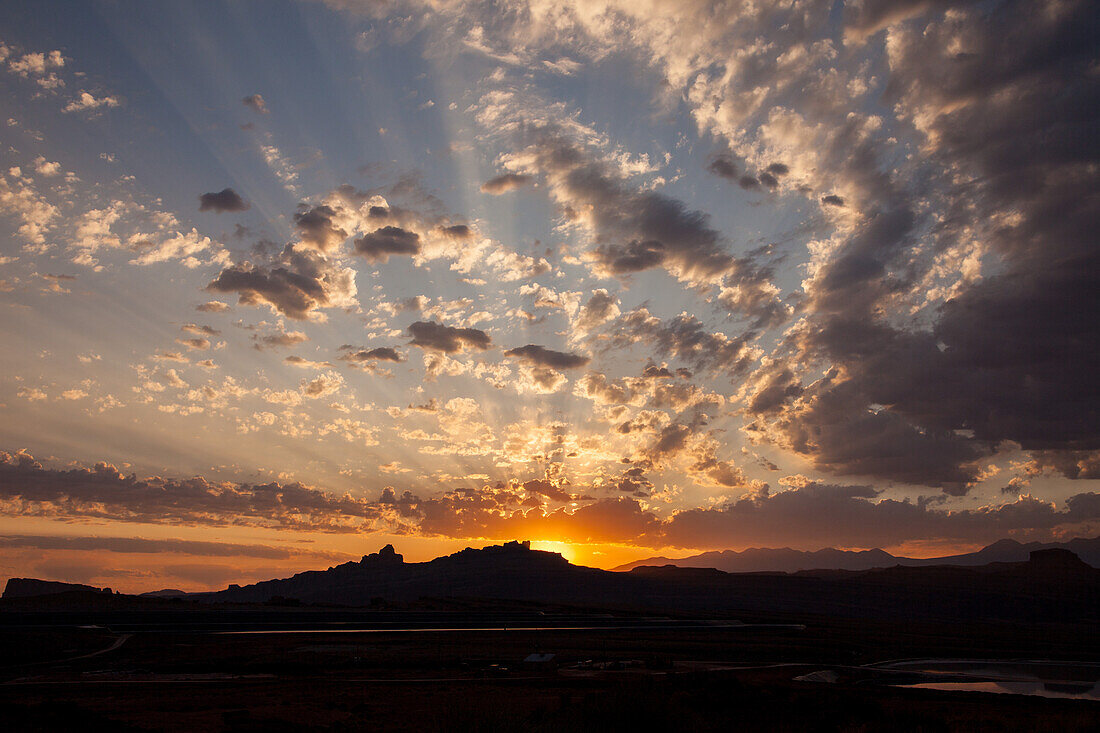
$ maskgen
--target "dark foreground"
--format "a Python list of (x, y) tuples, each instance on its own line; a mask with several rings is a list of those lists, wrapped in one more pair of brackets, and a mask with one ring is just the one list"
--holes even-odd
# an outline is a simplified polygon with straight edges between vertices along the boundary
[[(95, 617), (108, 627), (82, 629), (49, 617), (8, 616), (0, 631), (0, 709), (5, 730), (143, 730), (279, 731), (284, 730), (532, 731), (767, 730), (814, 731), (972, 731), (1097, 730), (1100, 702), (895, 687), (928, 680), (928, 676), (877, 663), (909, 658), (1045, 659), (1087, 663), (1051, 669), (1050, 676), (1067, 682), (1051, 689), (1071, 689), (1100, 662), (1100, 648), (1093, 623), (951, 623), (837, 619), (809, 615), (741, 617), (744, 622), (789, 625), (733, 627), (723, 624), (647, 623), (631, 617), (620, 624), (589, 611), (565, 628), (541, 630), (475, 630), (497, 626), (499, 617), (467, 615), (467, 629), (218, 634), (193, 626), (173, 631), (168, 615), (143, 627), (128, 618)], [(265, 628), (261, 618), (233, 624), (236, 631)], [(523, 662), (532, 653), (555, 654), (548, 663)], [(836, 682), (799, 681), (794, 678), (813, 673)], [(288, 611), (272, 611), (285, 629)], [(456, 629), (455, 618), (442, 616), (441, 625)]]

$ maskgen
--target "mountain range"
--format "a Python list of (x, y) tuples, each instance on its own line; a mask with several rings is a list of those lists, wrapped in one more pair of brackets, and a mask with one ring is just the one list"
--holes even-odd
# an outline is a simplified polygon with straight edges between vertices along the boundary
[[(641, 566), (622, 573), (572, 565), (558, 553), (532, 550), (527, 542), (510, 542), (502, 545), (466, 550), (426, 562), (408, 563), (389, 545), (359, 561), (248, 585), (232, 585), (221, 591), (178, 595), (174, 592), (137, 596), (112, 594), (82, 586), (63, 587), (29, 579), (11, 579), (0, 603), (0, 610), (83, 609), (143, 610), (156, 608), (203, 609), (300, 605), (317, 611), (334, 607), (383, 609), (432, 599), (477, 600), (481, 608), (503, 608), (510, 602), (562, 607), (730, 618), (789, 614), (860, 618), (964, 620), (1094, 621), (1100, 617), (1100, 569), (1090, 566), (1070, 550), (1060, 547), (1031, 549), (1026, 561), (949, 565), (895, 566), (865, 570), (822, 569), (794, 572), (729, 573), (711, 568)], [(50, 595), (27, 598), (30, 588)], [(1009, 548), (998, 543), (989, 554)]]
[(1026, 562), (1033, 550), (1062, 549), (1071, 551), (1089, 565), (1100, 568), (1100, 537), (1092, 538), (1078, 538), (1062, 543), (1022, 543), (1009, 539), (1003, 539), (972, 553), (930, 558), (911, 558), (893, 555), (880, 549), (851, 551), (829, 548), (816, 551), (803, 551), (786, 548), (751, 548), (740, 552), (728, 550), (707, 552), (683, 558), (652, 557), (621, 565), (612, 570), (623, 572), (646, 566), (662, 566), (669, 565), (688, 568), (712, 568), (730, 573), (753, 572), (778, 572), (791, 573), (809, 570), (866, 570), (899, 565), (913, 567), (942, 565), (963, 566), (974, 566), (997, 562)]

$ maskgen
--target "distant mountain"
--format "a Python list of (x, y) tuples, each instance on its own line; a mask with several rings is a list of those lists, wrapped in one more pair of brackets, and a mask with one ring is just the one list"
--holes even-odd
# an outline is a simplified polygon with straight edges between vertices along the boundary
[(111, 588), (102, 589), (87, 585), (43, 580), (28, 578), (10, 578), (7, 583), (2, 597), (6, 599), (34, 597), (75, 592), (87, 592), (111, 594)]
[(742, 551), (713, 551), (678, 559), (655, 557), (639, 560), (616, 567), (614, 571), (625, 572), (638, 567), (673, 565), (678, 567), (713, 568), (726, 572), (782, 572), (791, 573), (808, 570), (865, 570), (890, 567), (897, 565), (912, 566), (950, 565), (967, 566), (983, 565), (993, 562), (1027, 562), (1032, 551), (1048, 549), (1063, 549), (1071, 551), (1091, 566), (1100, 568), (1100, 537), (1088, 539), (1076, 539), (1063, 543), (1022, 543), (1009, 539), (1001, 540), (976, 552), (935, 558), (910, 558), (892, 555), (880, 549), (857, 551), (826, 549), (811, 552), (785, 548), (777, 549), (753, 548)]
[(804, 570), (827, 569), (865, 570), (898, 564), (900, 559), (880, 549), (861, 551), (850, 551), (827, 549), (812, 552), (789, 549), (751, 548), (743, 551), (713, 551), (678, 559), (663, 557), (647, 558), (615, 567), (614, 571), (629, 571), (638, 567), (671, 565), (679, 567), (712, 568), (731, 573), (746, 572), (779, 572), (790, 573)]
[(258, 603), (293, 599), (304, 604), (327, 603), (361, 607), (382, 601), (409, 601), (427, 597), (499, 599), (683, 613), (762, 612), (821, 613), (844, 616), (1024, 618), (1094, 618), (1100, 615), (1100, 572), (1067, 550), (1055, 548), (1030, 552), (1023, 562), (998, 562), (980, 566), (903, 566), (855, 571), (812, 571), (804, 573), (730, 573), (708, 568), (640, 567), (626, 573), (574, 566), (557, 553), (531, 550), (528, 543), (511, 542), (504, 545), (464, 551), (422, 563), (405, 563), (390, 545), (360, 560), (329, 568), (206, 594), (190, 594), (188, 599), (224, 603)]
[(423, 596), (447, 597), (522, 598), (530, 586), (541, 587), (543, 597), (558, 592), (569, 596), (569, 587), (606, 572), (596, 569), (573, 566), (559, 554), (529, 549), (529, 543), (511, 542), (478, 550), (469, 548), (457, 553), (421, 563), (408, 563), (389, 545), (357, 562), (350, 562), (321, 571), (306, 571), (285, 579), (265, 581), (246, 586), (230, 585), (226, 590), (188, 596), (199, 600), (234, 603), (266, 602), (274, 598), (295, 599), (305, 603), (329, 603), (345, 605), (369, 605), (377, 599), (394, 600), (414, 600)]

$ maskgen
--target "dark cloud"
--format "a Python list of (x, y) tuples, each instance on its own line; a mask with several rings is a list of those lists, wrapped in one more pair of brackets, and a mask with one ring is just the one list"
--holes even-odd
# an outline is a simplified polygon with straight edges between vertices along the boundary
[(725, 252), (717, 232), (708, 226), (708, 218), (704, 213), (688, 210), (683, 203), (655, 192), (626, 193), (608, 179), (594, 177), (572, 179), (578, 190), (588, 195), (583, 198), (595, 205), (595, 214), (601, 228), (606, 228), (609, 234), (617, 230), (619, 242), (601, 245), (594, 250), (595, 260), (612, 273), (619, 274), (641, 271), (659, 266), (670, 267), (687, 277), (708, 279), (728, 273), (734, 266), (733, 258)]
[(756, 355), (750, 345), (753, 333), (748, 333), (736, 338), (731, 338), (722, 333), (708, 331), (702, 322), (694, 317), (683, 314), (667, 321), (660, 320), (643, 307), (626, 313), (618, 320), (610, 341), (617, 346), (627, 346), (639, 342), (651, 345), (664, 355), (685, 361), (698, 369), (727, 371), (732, 374), (742, 373), (749, 369), (756, 360)]
[(242, 305), (267, 305), (287, 317), (298, 320), (307, 320), (315, 309), (329, 307), (336, 303), (345, 304), (354, 295), (355, 287), (352, 273), (337, 269), (320, 253), (288, 245), (271, 265), (256, 264), (246, 261), (226, 267), (206, 288), (209, 292), (238, 294), (238, 302)]
[(193, 350), (205, 350), (210, 348), (211, 342), (205, 338), (191, 338), (187, 339), (177, 339), (176, 342)]
[(228, 212), (238, 212), (247, 210), (251, 207), (232, 188), (226, 188), (218, 192), (200, 194), (199, 199), (200, 203), (199, 211), (213, 211), (217, 213)]
[[(810, 549), (836, 545), (852, 547), (890, 546), (909, 541), (989, 542), (1010, 535), (1028, 539), (1045, 539), (1064, 529), (1100, 523), (1100, 494), (1084, 493), (1067, 498), (1062, 509), (1026, 495), (1007, 505), (961, 509), (923, 500), (915, 502), (882, 499), (879, 491), (868, 486), (839, 486), (792, 477), (795, 488), (779, 492), (758, 489), (751, 496), (713, 507), (681, 511), (664, 520), (646, 510), (633, 498), (590, 500), (549, 512), (536, 508), (523, 511), (525, 494), (531, 493), (565, 503), (584, 491), (567, 491), (559, 481), (544, 479), (451, 490), (430, 499), (387, 487), (376, 500), (334, 495), (299, 484), (217, 484), (200, 477), (187, 480), (125, 477), (105, 462), (91, 468), (47, 469), (24, 452), (0, 454), (0, 505), (18, 508), (19, 515), (68, 519), (105, 519), (166, 525), (249, 526), (333, 532), (387, 531), (460, 538), (552, 537), (573, 542), (626, 542), (655, 547), (721, 548), (752, 545), (782, 545)], [(4, 538), (0, 546), (35, 546), (57, 542), (89, 543), (88, 548), (124, 552), (177, 551), (218, 556), (223, 552), (262, 557), (279, 553), (252, 546), (227, 548), (215, 542), (178, 545), (175, 540), (45, 539)], [(633, 466), (602, 484), (616, 493), (645, 494), (652, 490), (641, 466)], [(722, 466), (702, 466), (721, 477)]]
[(693, 435), (694, 429), (689, 425), (674, 423), (663, 428), (658, 435), (654, 443), (645, 451), (654, 464), (660, 465), (661, 461), (668, 456), (678, 454), (686, 448), (688, 439)]
[(252, 338), (254, 342), (254, 348), (258, 350), (291, 347), (309, 340), (308, 336), (301, 332), (282, 330), (274, 333), (262, 334), (254, 334)]
[(617, 477), (612, 478), (602, 486), (608, 490), (622, 494), (630, 494), (639, 498), (649, 497), (653, 493), (654, 485), (645, 475), (644, 468), (634, 467), (624, 471)]
[(821, 200), (822, 204), (838, 207), (843, 207), (845, 203), (844, 199), (834, 194), (830, 194), (822, 197)]
[(658, 366), (654, 364), (649, 364), (643, 369), (642, 376), (648, 379), (658, 379), (671, 378), (675, 375), (665, 366)]
[(264, 99), (260, 94), (255, 94), (244, 97), (241, 102), (246, 106), (261, 114), (268, 114), (269, 112)]
[(394, 307), (397, 312), (422, 311), (427, 304), (428, 300), (425, 296), (419, 295), (400, 300), (395, 303)]
[(777, 537), (787, 537), (798, 546), (811, 549), (829, 546), (879, 547), (930, 539), (968, 543), (984, 543), (1022, 532), (1033, 538), (1050, 538), (1053, 527), (1097, 520), (1099, 507), (1096, 493), (1071, 497), (1064, 510), (1028, 496), (998, 507), (946, 510), (926, 502), (911, 502), (877, 498), (878, 492), (868, 486), (841, 486), (809, 482), (799, 488), (738, 500), (721, 507), (692, 509), (675, 514), (665, 527), (665, 539), (670, 545), (686, 547), (720, 547), (775, 544)]
[(494, 177), (483, 183), (480, 190), (484, 193), (494, 195), (498, 195), (522, 188), (533, 183), (533, 177), (527, 175), (511, 173), (507, 173)]
[(731, 155), (725, 154), (721, 154), (715, 156), (707, 166), (707, 170), (716, 175), (731, 181), (736, 181), (738, 177), (738, 168)]
[(290, 365), (305, 368), (325, 367), (330, 368), (335, 367), (331, 362), (316, 362), (297, 355), (289, 355), (284, 358), (283, 363)]
[(467, 348), (479, 350), (488, 349), (491, 345), (491, 340), (487, 333), (479, 329), (469, 328), (450, 327), (434, 321), (417, 321), (409, 326), (407, 330), (412, 337), (411, 344), (425, 349), (439, 351), (446, 353), (454, 353)]
[(1032, 453), (1032, 459), (1035, 464), (1042, 469), (1049, 468), (1054, 470), (1069, 479), (1100, 479), (1100, 450), (1061, 450), (1047, 451), (1039, 450)]
[[(749, 190), (757, 189), (762, 184), (770, 188), (778, 187), (778, 181), (776, 176), (782, 174), (770, 169), (778, 164), (771, 165), (767, 172), (761, 174), (759, 179), (747, 173), (741, 175), (737, 164), (730, 154), (720, 154), (713, 157), (707, 167), (708, 171), (733, 183), (737, 183), (742, 189)], [(786, 173), (786, 167), (779, 164), (783, 169), (782, 173)]]
[(468, 225), (464, 224), (453, 224), (455, 225), (444, 226), (439, 229), (446, 236), (456, 239), (467, 239), (472, 235), (472, 231)]
[(208, 291), (224, 293), (237, 292), (242, 305), (270, 304), (281, 313), (291, 318), (305, 319), (315, 307), (326, 305), (328, 300), (322, 284), (314, 278), (290, 270), (284, 267), (277, 267), (269, 270), (246, 262), (226, 268), (207, 287)]
[(357, 254), (361, 255), (371, 262), (387, 262), (390, 255), (418, 255), (421, 249), (420, 238), (417, 233), (392, 226), (385, 226), (358, 239), (354, 240), (354, 247)]
[(616, 172), (561, 131), (551, 127), (530, 128), (526, 132), (524, 141), (536, 159), (536, 163), (550, 178), (551, 190), (568, 217), (584, 210), (601, 243), (590, 255), (599, 267), (610, 273), (625, 274), (662, 266), (685, 278), (717, 279), (730, 270), (735, 261), (726, 251), (720, 234), (709, 226), (709, 218), (705, 213), (687, 208), (682, 202), (656, 192), (635, 190)]
[(320, 251), (324, 252), (337, 248), (349, 237), (349, 233), (335, 223), (336, 211), (328, 205), (322, 205), (309, 208), (303, 205), (298, 212), (294, 214), (294, 221), (299, 230), (302, 242)]
[(46, 469), (26, 453), (0, 453), (0, 497), (20, 503), (23, 516), (96, 518), (116, 521), (161, 524), (191, 524), (213, 526), (247, 526), (339, 532), (361, 531), (378, 513), (368, 501), (347, 496), (339, 497), (298, 483), (238, 484), (212, 483), (203, 478), (181, 479), (126, 477), (110, 464), (98, 463), (94, 467), (59, 470)]
[(667, 415), (661, 411), (655, 410), (642, 410), (629, 420), (619, 424), (615, 430), (621, 434), (627, 434), (643, 432), (654, 432), (658, 431), (667, 419)]
[(598, 257), (611, 274), (626, 274), (654, 268), (663, 264), (667, 255), (663, 243), (656, 240), (639, 241), (634, 240), (621, 245), (606, 247), (602, 247), (597, 250)]
[(583, 367), (591, 362), (590, 358), (582, 355), (569, 353), (548, 349), (540, 345), (530, 344), (503, 352), (505, 356), (518, 358), (532, 364), (558, 369), (570, 369)]
[(200, 336), (215, 336), (220, 335), (220, 331), (210, 326), (191, 323), (185, 323), (180, 330)]
[[(868, 172), (865, 189), (872, 197), (860, 224), (811, 280), (803, 307), (808, 319), (783, 345), (786, 355), (774, 360), (749, 403), (757, 435), (792, 447), (825, 470), (942, 487), (952, 493), (964, 493), (981, 473), (978, 461), (1007, 440), (1065, 469), (1065, 476), (1088, 474), (1088, 455), (1100, 449), (1100, 350), (1100, 257), (1094, 244), (1100, 221), (1100, 78), (1088, 71), (1100, 63), (1100, 53), (1087, 30), (1095, 9), (1087, 2), (1063, 2), (1056, 13), (1046, 2), (1013, 2), (957, 8), (943, 15), (935, 3), (873, 4), (860, 6), (865, 15), (852, 28), (879, 28), (896, 10), (913, 19), (891, 31), (889, 96), (902, 118), (928, 120), (924, 149), (925, 179), (884, 179)], [(915, 323), (887, 317), (921, 301), (938, 255), (962, 267), (962, 253), (985, 261), (981, 275), (959, 281), (950, 296)], [(806, 388), (800, 380), (778, 376), (811, 364), (834, 366), (829, 375)], [(918, 213), (920, 196), (937, 215), (931, 222)], [(910, 180), (921, 180), (920, 189), (909, 190)], [(874, 156), (846, 151), (850, 159)]]
[(578, 339), (588, 335), (601, 326), (617, 317), (620, 313), (617, 298), (609, 293), (606, 289), (598, 289), (593, 291), (588, 300), (581, 306), (573, 323), (573, 329), (574, 337)]
[(271, 559), (292, 559), (299, 556), (319, 557), (337, 559), (350, 557), (344, 553), (315, 550), (299, 546), (289, 547), (175, 539), (153, 539), (126, 537), (15, 535), (0, 537), (0, 547), (72, 551), (103, 551), (125, 554), (142, 554), (171, 553), (211, 557), (249, 557)]
[(928, 13), (933, 10), (940, 10), (954, 6), (965, 6), (975, 0), (858, 0), (858, 2), (846, 3), (844, 8), (845, 38), (861, 40), (870, 35), (889, 26)]
[[(594, 233), (596, 246), (583, 255), (597, 273), (622, 277), (660, 267), (684, 282), (715, 285), (725, 282), (756, 295), (743, 299), (746, 304), (778, 300), (767, 269), (757, 267), (751, 257), (734, 257), (728, 252), (726, 239), (711, 226), (709, 214), (691, 209), (681, 201), (655, 191), (640, 189), (629, 182), (619, 170), (564, 131), (552, 125), (523, 125), (519, 142), (532, 159), (532, 167), (546, 174), (549, 190), (567, 218), (590, 227)], [(752, 312), (744, 315), (755, 319), (759, 314)], [(769, 303), (768, 312), (775, 313), (775, 307)]]
[(560, 482), (548, 479), (532, 479), (519, 484), (520, 488), (529, 493), (534, 493), (545, 497), (553, 501), (564, 502), (569, 502), (575, 497), (562, 486)]
[(399, 353), (394, 348), (388, 347), (381, 347), (373, 348), (368, 350), (345, 346), (341, 348), (345, 352), (340, 358), (341, 360), (354, 363), (385, 361), (399, 363), (403, 361)]
[[(982, 446), (952, 431), (932, 430), (914, 423), (895, 410), (862, 408), (865, 398), (858, 394), (859, 381), (842, 379), (834, 372), (803, 391), (791, 410), (777, 417), (766, 430), (781, 430), (788, 448), (811, 457), (816, 467), (840, 475), (883, 477), (907, 483), (940, 487), (952, 494), (965, 493), (980, 471), (978, 461), (989, 453)], [(751, 435), (758, 431), (757, 424), (746, 428)]]

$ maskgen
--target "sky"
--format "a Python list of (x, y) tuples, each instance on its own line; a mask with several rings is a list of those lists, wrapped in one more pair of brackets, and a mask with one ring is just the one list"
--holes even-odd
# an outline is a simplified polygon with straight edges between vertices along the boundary
[(649, 556), (752, 547), (873, 548), (926, 557), (975, 548), (1001, 538), (1053, 540), (1100, 533), (1100, 62), (1095, 9), (1087, 0), (722, 2), (715, 0), (291, 0), (174, 2), (10, 0), (0, 6), (0, 573), (134, 589), (211, 589), (354, 560), (392, 541), (409, 561), (516, 538), (601, 568)]

